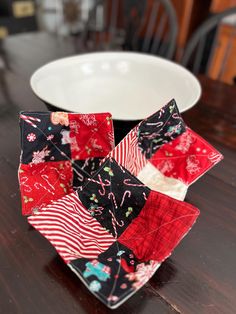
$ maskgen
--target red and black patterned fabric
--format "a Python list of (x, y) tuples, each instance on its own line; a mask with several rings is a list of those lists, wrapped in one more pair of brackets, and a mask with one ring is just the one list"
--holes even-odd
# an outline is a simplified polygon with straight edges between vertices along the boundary
[(139, 124), (138, 131), (138, 145), (141, 151), (147, 159), (150, 159), (160, 147), (164, 144), (169, 142), (173, 140), (185, 131), (185, 124), (179, 112), (178, 108), (174, 99), (173, 99), (168, 103), (156, 113), (144, 120)]
[(110, 113), (92, 114), (79, 114), (60, 112), (22, 112), (20, 115), (21, 139), (21, 144), (22, 150), (21, 157), (21, 161), (18, 172), (22, 199), (22, 211), (24, 215), (29, 215), (51, 202), (71, 192), (81, 186), (84, 182), (85, 178), (89, 177), (97, 170), (100, 160), (108, 154), (114, 146), (114, 138), (112, 121)]
[(223, 157), (218, 151), (197, 134), (185, 125), (180, 115), (175, 101), (171, 100), (167, 105), (150, 117), (146, 119), (130, 131), (128, 135), (121, 141), (109, 155), (115, 159), (118, 163), (124, 167), (150, 188), (168, 195), (179, 200), (183, 200), (186, 194), (189, 185), (193, 183), (207, 171), (220, 161)]
[[(143, 184), (126, 170), (115, 162), (112, 162), (111, 159), (107, 159), (103, 165), (98, 171), (93, 178), (88, 179), (88, 183), (84, 185), (83, 190), (78, 192), (78, 194), (82, 203), (89, 211), (100, 223), (107, 230), (112, 233), (113, 236), (117, 238), (127, 227), (130, 222), (139, 215), (140, 212), (143, 207), (150, 192), (150, 189)], [(104, 212), (102, 215), (96, 213)], [(132, 209), (128, 204), (132, 204)], [(115, 221), (120, 222), (116, 225)]]
[[(22, 162), (19, 169), (19, 173), (24, 213), (32, 214), (28, 219), (29, 223), (50, 241), (64, 261), (77, 275), (94, 295), (111, 308), (116, 308), (145, 284), (188, 232), (199, 215), (198, 209), (183, 201), (187, 187), (222, 159), (222, 155), (203, 139), (186, 126), (180, 115), (175, 101), (171, 100), (167, 105), (150, 117), (140, 123), (112, 150), (113, 143), (112, 122), (109, 114), (97, 115), (85, 115), (58, 113), (53, 114), (47, 113), (44, 123), (44, 115), (27, 113), (21, 114), (22, 142)], [(34, 143), (38, 139), (39, 143)]]
[(94, 294), (109, 307), (114, 308), (118, 306), (149, 280), (159, 266), (171, 253), (175, 247), (193, 225), (200, 211), (191, 205), (174, 199), (160, 193), (152, 191), (113, 159), (109, 157), (102, 165), (98, 172), (91, 178), (87, 178), (87, 183), (78, 192), (74, 192), (47, 206), (28, 218), (29, 223), (49, 240), (67, 264), (82, 280), (90, 290)]

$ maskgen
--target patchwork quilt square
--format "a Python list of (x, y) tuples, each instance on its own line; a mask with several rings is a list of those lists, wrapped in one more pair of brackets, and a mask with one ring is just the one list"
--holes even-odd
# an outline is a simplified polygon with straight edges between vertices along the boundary
[(70, 162), (54, 161), (56, 162), (49, 162), (34, 164), (27, 165), (21, 164), (19, 169), (20, 187), (22, 195), (22, 210), (25, 215), (30, 215), (37, 212), (40, 208), (45, 206), (49, 203), (73, 191), (72, 184), (73, 171)]
[(134, 218), (138, 216), (146, 201), (151, 190), (133, 176), (125, 169), (119, 165), (112, 159), (108, 158), (103, 164), (93, 178), (88, 178), (88, 181), (78, 193), (80, 200), (89, 211), (100, 223), (107, 230), (116, 238), (118, 237)]
[(112, 158), (107, 158), (92, 178), (88, 178), (83, 188), (64, 197), (47, 206), (28, 218), (29, 223), (49, 240), (67, 264), (79, 277), (92, 293), (108, 306), (112, 308), (116, 308), (146, 283), (163, 261), (170, 255), (172, 251), (193, 225), (199, 213), (198, 209), (191, 205), (174, 199), (160, 193), (151, 190)]
[(175, 101), (171, 100), (169, 103), (153, 115), (143, 121), (129, 132), (129, 133), (115, 148), (109, 155), (115, 159), (119, 164), (123, 166), (151, 189), (161, 192), (179, 200), (183, 200), (186, 194), (189, 185), (194, 182), (223, 158), (221, 154), (201, 137), (186, 126), (180, 115)]
[(108, 232), (105, 229), (88, 211), (81, 203), (78, 198), (78, 197), (75, 191), (54, 202), (32, 216), (28, 217), (28, 221), (43, 235), (52, 243), (60, 255), (66, 263), (78, 258), (86, 258), (93, 259), (110, 247), (115, 240), (115, 238)]
[(164, 260), (168, 257), (194, 224), (199, 214), (199, 210), (190, 204), (183, 202), (188, 187), (207, 171), (223, 158), (219, 152), (186, 125), (180, 115), (175, 101), (173, 99), (160, 110), (140, 123), (113, 149), (114, 140), (111, 116), (107, 114), (94, 114), (86, 115), (62, 113), (21, 113), (22, 145), (21, 163), (19, 169), (19, 177), (22, 196), (23, 214), (33, 214), (27, 218), (29, 223), (50, 241), (64, 261), (94, 295), (110, 308), (116, 308), (129, 298), (148, 281)]
[(31, 214), (49, 202), (61, 197), (80, 187), (84, 182), (86, 178), (91, 176), (94, 171), (96, 171), (100, 161), (114, 148), (114, 139), (112, 119), (110, 113), (88, 114), (81, 114), (61, 112), (22, 112), (20, 116), (21, 140), (21, 159), (18, 173), (22, 200), (22, 211), (24, 215)]
[(153, 191), (151, 191), (143, 208), (137, 218), (132, 221), (132, 222), (125, 230), (118, 239), (118, 241), (133, 251), (138, 260), (145, 262), (151, 260), (155, 260), (160, 263), (168, 257), (170, 253), (175, 248), (182, 238), (184, 234), (188, 232), (191, 225), (195, 222), (197, 214), (196, 208), (189, 204), (178, 201), (166, 195)]
[(146, 158), (150, 159), (155, 153), (163, 144), (168, 143), (173, 140), (185, 131), (186, 126), (179, 112), (178, 108), (174, 99), (173, 99), (163, 107), (160, 110), (141, 122), (138, 128), (138, 146)]

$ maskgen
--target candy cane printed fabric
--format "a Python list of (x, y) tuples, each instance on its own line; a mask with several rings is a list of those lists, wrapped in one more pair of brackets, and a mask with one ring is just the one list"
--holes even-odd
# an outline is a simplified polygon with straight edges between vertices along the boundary
[(83, 184), (86, 177), (88, 177), (97, 170), (100, 160), (106, 156), (114, 147), (113, 127), (110, 113), (92, 114), (80, 114), (60, 112), (22, 112), (20, 115), (21, 139), (21, 144), (22, 148), (21, 159), (18, 173), (22, 200), (22, 211), (24, 215), (30, 214), (48, 203), (69, 193)]
[(186, 126), (180, 115), (175, 101), (171, 100), (167, 105), (150, 117), (143, 121), (133, 129), (129, 133), (110, 154), (117, 162), (123, 166), (138, 178), (145, 184), (152, 189), (163, 193), (180, 200), (183, 200), (186, 194), (188, 186), (200, 177), (223, 158), (221, 154), (202, 138)]
[(87, 183), (79, 190), (63, 197), (42, 209), (28, 218), (29, 223), (49, 240), (56, 249), (65, 262), (79, 277), (92, 293), (108, 306), (112, 308), (116, 308), (146, 283), (160, 265), (171, 253), (176, 246), (193, 225), (200, 211), (191, 205), (174, 199), (168, 196), (150, 189), (112, 158), (107, 158), (94, 176), (86, 179)]
[[(101, 130), (102, 138), (93, 137), (99, 128), (92, 117), (73, 117), (73, 124), (69, 116), (55, 115), (55, 117), (49, 116), (45, 127), (52, 126), (52, 119), (61, 129), (57, 129), (55, 141), (47, 143), (47, 137), (54, 134), (48, 134), (43, 128), (44, 139), (43, 145), (24, 150), (22, 154), (22, 163), (19, 171), (21, 183), (24, 188), (23, 199), (32, 211), (35, 193), (30, 188), (38, 189), (47, 187), (52, 193), (48, 192), (48, 198), (39, 201), (42, 205), (28, 220), (30, 224), (50, 241), (65, 262), (95, 296), (111, 308), (116, 308), (126, 300), (147, 282), (161, 264), (170, 254), (191, 228), (199, 214), (198, 208), (182, 201), (189, 186), (222, 158), (222, 155), (198, 135), (186, 126), (179, 113), (176, 103), (173, 99), (159, 111), (136, 126), (115, 149), (110, 152), (113, 140), (110, 116), (103, 116), (105, 127)], [(23, 114), (22, 121), (29, 129), (22, 127), (24, 143), (33, 143), (43, 132), (35, 133), (32, 124), (41, 123), (41, 117)], [(110, 154), (101, 162), (99, 158), (106, 152)], [(72, 189), (72, 180), (76, 187), (84, 183), (77, 191)], [(81, 129), (81, 120), (85, 120), (86, 128)], [(59, 199), (58, 193), (60, 187), (64, 187)], [(86, 129), (91, 135), (86, 141)], [(58, 142), (59, 150), (53, 150)], [(50, 168), (50, 177), (45, 166)]]

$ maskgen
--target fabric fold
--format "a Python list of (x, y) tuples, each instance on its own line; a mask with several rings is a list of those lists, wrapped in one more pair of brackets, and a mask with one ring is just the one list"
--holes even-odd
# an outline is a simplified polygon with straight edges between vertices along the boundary
[(167, 258), (182, 239), (189, 231), (199, 215), (199, 211), (193, 206), (184, 202), (176, 200), (159, 192), (152, 191), (128, 171), (109, 156), (104, 162), (93, 177), (87, 179), (82, 189), (65, 196), (42, 209), (28, 218), (30, 224), (50, 241), (64, 261), (81, 280), (92, 293), (110, 308), (116, 308), (131, 296), (148, 281), (163, 261)]
[(22, 211), (23, 215), (29, 215), (51, 202), (69, 193), (83, 185), (85, 178), (90, 177), (98, 168), (100, 162), (114, 147), (114, 139), (112, 119), (110, 113), (88, 114), (83, 114), (60, 112), (22, 112), (20, 116), (21, 140), (21, 157), (18, 174), (22, 201)]
[(179, 200), (183, 200), (187, 192), (189, 186), (220, 161), (224, 158), (215, 148), (208, 143), (200, 136), (186, 126), (179, 112), (175, 100), (171, 101), (154, 114), (141, 122), (127, 134), (127, 135), (115, 148), (109, 155), (115, 159), (119, 164), (123, 166), (150, 188), (163, 193)]

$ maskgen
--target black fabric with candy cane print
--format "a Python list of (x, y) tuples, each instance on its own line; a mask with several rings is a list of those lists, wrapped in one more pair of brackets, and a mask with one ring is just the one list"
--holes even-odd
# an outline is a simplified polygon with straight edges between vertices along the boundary
[(95, 157), (91, 157), (93, 158), (87, 158), (84, 160), (74, 160), (73, 163), (73, 169), (74, 173), (73, 180), (73, 187), (75, 190), (81, 186), (84, 183), (85, 179), (90, 177), (94, 175), (95, 173), (99, 168), (100, 163), (103, 158)]
[(87, 179), (88, 183), (84, 185), (82, 191), (78, 190), (78, 194), (82, 203), (107, 231), (111, 232), (114, 237), (118, 237), (127, 227), (135, 217), (137, 217), (140, 211), (143, 207), (150, 192), (150, 189), (121, 166), (116, 163), (111, 157), (105, 161), (102, 168), (92, 177)]
[(138, 145), (144, 155), (149, 160), (154, 154), (162, 145), (171, 141), (176, 138), (181, 134), (185, 132), (186, 128), (183, 120), (179, 113), (178, 108), (174, 99), (173, 99), (156, 113), (141, 122), (139, 126), (138, 137)]

